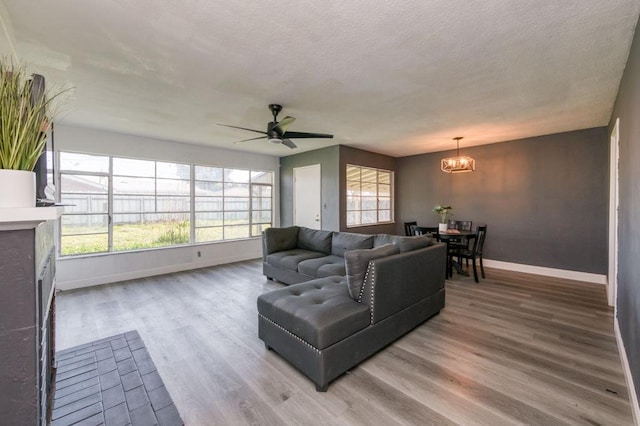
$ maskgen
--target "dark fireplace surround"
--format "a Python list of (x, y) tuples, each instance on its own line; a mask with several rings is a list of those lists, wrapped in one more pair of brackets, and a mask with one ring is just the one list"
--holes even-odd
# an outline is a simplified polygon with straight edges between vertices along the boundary
[(17, 424), (46, 425), (50, 419), (55, 371), (55, 313), (55, 251), (53, 241), (53, 221), (48, 221), (29, 229), (5, 230), (0, 231), (0, 281), (0, 357), (2, 364), (0, 371), (0, 418), (3, 424)]

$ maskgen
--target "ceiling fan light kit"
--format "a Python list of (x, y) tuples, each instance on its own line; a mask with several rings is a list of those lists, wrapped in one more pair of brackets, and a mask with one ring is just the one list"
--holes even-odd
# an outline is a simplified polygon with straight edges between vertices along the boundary
[(455, 137), (454, 140), (456, 140), (457, 145), (457, 149), (456, 156), (454, 157), (443, 158), (441, 161), (441, 170), (446, 173), (455, 173), (470, 172), (475, 170), (475, 161), (473, 158), (466, 156), (459, 156), (459, 141), (464, 137)]
[[(278, 104), (270, 104), (269, 109), (273, 116), (273, 121), (267, 124), (267, 132), (263, 131), (231, 125), (219, 124), (221, 126), (245, 130), (265, 135), (269, 143), (276, 144), (281, 144), (293, 149), (297, 147), (295, 143), (289, 138), (333, 138), (333, 135), (316, 133), (300, 132), (289, 132), (287, 128), (295, 121), (295, 117), (286, 116), (279, 123), (277, 120), (278, 113), (282, 110), (282, 106)], [(235, 144), (264, 138), (264, 136), (257, 137), (234, 142)]]

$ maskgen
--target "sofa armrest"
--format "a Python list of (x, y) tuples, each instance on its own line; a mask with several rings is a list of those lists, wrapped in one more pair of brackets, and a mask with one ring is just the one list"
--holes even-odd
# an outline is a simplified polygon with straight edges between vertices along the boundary
[(369, 305), (371, 312), (371, 324), (376, 323), (418, 302), (435, 294), (444, 288), (446, 263), (446, 243), (437, 243), (429, 247), (386, 257), (370, 261), (361, 297), (359, 302)]

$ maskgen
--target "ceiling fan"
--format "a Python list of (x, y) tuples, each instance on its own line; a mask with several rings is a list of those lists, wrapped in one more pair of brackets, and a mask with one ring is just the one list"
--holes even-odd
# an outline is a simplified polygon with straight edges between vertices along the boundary
[(288, 131), (289, 126), (295, 121), (294, 117), (288, 116), (284, 117), (279, 123), (277, 120), (277, 115), (282, 110), (282, 106), (277, 104), (270, 104), (269, 108), (273, 115), (273, 121), (268, 123), (266, 131), (252, 129), (231, 125), (217, 124), (221, 126), (245, 130), (263, 134), (263, 136), (242, 140), (234, 142), (235, 144), (260, 139), (266, 137), (271, 143), (284, 145), (292, 149), (298, 146), (289, 138), (333, 138), (333, 135), (328, 134), (301, 132), (292, 132)]

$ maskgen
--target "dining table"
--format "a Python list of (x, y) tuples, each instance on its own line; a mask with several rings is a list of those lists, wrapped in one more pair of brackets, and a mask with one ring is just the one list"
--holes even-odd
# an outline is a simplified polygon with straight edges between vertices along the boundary
[(475, 239), (477, 233), (470, 231), (449, 229), (444, 232), (438, 232), (435, 236), (438, 241), (445, 242), (447, 245), (447, 269), (446, 273), (448, 278), (452, 276), (452, 269), (455, 268), (457, 273), (465, 276), (469, 276), (468, 272), (464, 271), (459, 263), (449, 256), (450, 246), (451, 242), (457, 242)]

